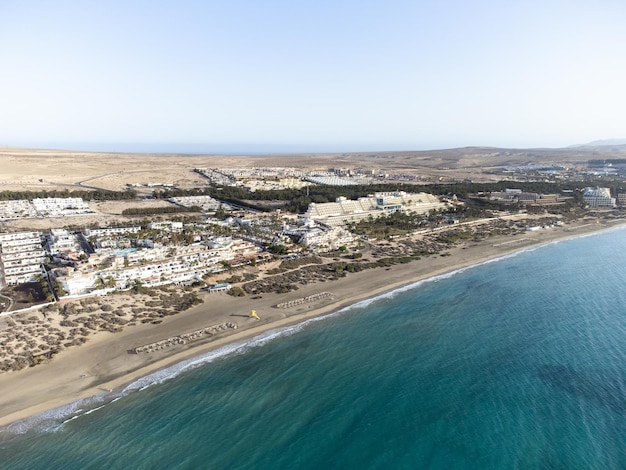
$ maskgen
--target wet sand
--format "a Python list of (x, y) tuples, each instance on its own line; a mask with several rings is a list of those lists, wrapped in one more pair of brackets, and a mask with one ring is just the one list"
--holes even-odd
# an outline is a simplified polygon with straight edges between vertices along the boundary
[[(14, 372), (0, 373), (0, 427), (81, 399), (105, 393), (114, 393), (141, 377), (234, 342), (244, 341), (268, 330), (299, 323), (309, 318), (324, 315), (355, 303), (421, 280), (453, 271), (534, 246), (611, 228), (626, 222), (622, 219), (608, 222), (581, 221), (577, 223), (525, 233), (521, 235), (494, 237), (478, 242), (469, 242), (448, 250), (449, 256), (433, 255), (405, 264), (353, 273), (334, 281), (311, 283), (287, 294), (263, 294), (261, 298), (256, 296), (234, 297), (221, 293), (203, 294), (204, 303), (174, 316), (167, 317), (159, 324), (140, 324), (117, 333), (101, 332), (92, 336), (84, 345), (64, 349), (48, 363)], [(132, 353), (134, 348), (228, 322), (236, 323), (237, 329), (230, 328), (213, 336), (206, 335), (185, 344), (178, 344), (148, 353)], [(278, 304), (294, 301), (311, 296), (314, 300), (303, 302), (292, 302), (295, 306), (288, 308), (277, 308)], [(258, 313), (260, 320), (248, 316), (252, 309)], [(318, 295), (324, 291), (333, 295)]]

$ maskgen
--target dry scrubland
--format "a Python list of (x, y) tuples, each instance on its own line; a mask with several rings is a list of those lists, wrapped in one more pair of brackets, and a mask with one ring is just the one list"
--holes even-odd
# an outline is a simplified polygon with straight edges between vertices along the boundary
[(47, 362), (67, 347), (83, 345), (91, 336), (102, 332), (117, 333), (122, 331), (124, 327), (130, 327), (140, 324), (160, 324), (164, 318), (188, 309), (201, 302), (196, 292), (183, 292), (172, 286), (166, 286), (148, 293), (118, 294), (102, 297), (87, 297), (80, 300), (67, 300), (35, 311), (0, 317), (0, 372), (14, 371)]
[[(599, 157), (597, 153), (590, 150), (557, 150), (541, 149), (525, 150), (485, 148), (469, 148), (427, 151), (334, 153), (324, 154), (293, 154), (245, 156), (149, 154), (132, 154), (19, 149), (0, 147), (0, 188), (15, 190), (83, 189), (89, 186), (113, 190), (123, 190), (127, 184), (163, 182), (173, 183), (184, 189), (204, 183), (202, 177), (191, 172), (192, 168), (203, 167), (242, 168), (247, 167), (275, 167), (284, 166), (320, 169), (358, 167), (366, 169), (381, 169), (421, 176), (430, 181), (470, 178), (476, 181), (488, 181), (492, 178), (486, 173), (506, 166), (533, 163), (575, 165)], [(623, 157), (623, 154), (611, 154), (612, 158)]]

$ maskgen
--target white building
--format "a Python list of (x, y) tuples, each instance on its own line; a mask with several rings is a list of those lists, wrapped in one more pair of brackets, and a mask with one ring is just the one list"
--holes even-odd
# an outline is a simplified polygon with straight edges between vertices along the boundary
[(348, 200), (344, 197), (340, 197), (333, 203), (311, 203), (306, 212), (298, 217), (314, 220), (332, 226), (343, 225), (352, 222), (358, 222), (371, 216), (375, 218), (387, 215), (396, 212), (403, 212), (421, 214), (427, 213), (431, 210), (438, 210), (447, 207), (436, 196), (426, 193), (407, 193), (403, 191), (394, 192), (376, 193), (367, 197), (363, 197), (356, 200)]
[(299, 237), (297, 242), (302, 244), (312, 251), (317, 252), (324, 252), (336, 250), (343, 246), (350, 248), (358, 245), (359, 239), (347, 230), (336, 226), (329, 226), (321, 224), (316, 224), (311, 219), (301, 227), (291, 228), (282, 232), (285, 234), (291, 236)]
[(13, 200), (9, 201), (0, 201), (0, 220), (10, 220), (22, 218), (35, 217), (37, 216), (37, 212), (31, 203), (27, 200)]
[(153, 249), (125, 250), (122, 255), (115, 251), (90, 256), (88, 265), (70, 273), (66, 270), (61, 271), (57, 278), (69, 295), (81, 295), (90, 293), (100, 285), (121, 289), (132, 287), (137, 280), (145, 286), (154, 286), (172, 283), (186, 283), (201, 280), (206, 274), (219, 272), (225, 269), (223, 262), (235, 259), (237, 252), (231, 249), (231, 244), (224, 248), (211, 248), (199, 243), (190, 245), (182, 246), (158, 247)]
[(44, 262), (46, 255), (42, 247), (42, 240), (40, 232), (19, 232), (0, 235), (0, 267), (2, 271), (2, 276), (0, 283), (3, 287), (7, 285), (14, 285), (34, 281), (37, 275), (42, 273), (42, 263)]
[(89, 229), (85, 230), (84, 234), (89, 237), (93, 236), (98, 237), (113, 235), (128, 234), (137, 233), (141, 230), (141, 226), (132, 226), (128, 227), (113, 227), (99, 228)]
[(171, 231), (178, 232), (182, 231), (183, 227), (183, 223), (178, 221), (163, 221), (159, 222), (153, 222), (148, 225), (148, 229), (161, 230), (167, 230)]
[(91, 273), (60, 271), (55, 272), (56, 279), (62, 286), (67, 295), (74, 296), (87, 294), (96, 290), (97, 289), (96, 285), (101, 277), (95, 272)]
[(583, 189), (583, 198), (586, 203), (592, 207), (605, 208), (612, 208), (616, 206), (616, 199), (612, 197), (609, 188), (592, 187), (588, 187)]
[(48, 239), (48, 250), (51, 255), (57, 254), (63, 252), (75, 252), (80, 251), (80, 245), (76, 235), (65, 229), (51, 229)]
[(186, 196), (184, 197), (178, 197), (170, 198), (169, 201), (175, 204), (188, 208), (196, 206), (201, 208), (203, 212), (204, 211), (211, 212), (215, 211), (221, 207), (230, 210), (230, 205), (224, 204), (210, 196)]
[(55, 217), (75, 215), (84, 214), (93, 212), (87, 203), (84, 202), (82, 198), (73, 198), (36, 198), (32, 200), (32, 205), (39, 214), (44, 217)]
[(369, 177), (342, 177), (333, 175), (331, 176), (319, 176), (309, 176), (304, 179), (307, 181), (318, 185), (341, 186), (365, 185), (374, 183), (374, 179)]
[(125, 288), (132, 287), (135, 281), (138, 280), (145, 286), (153, 286), (172, 283), (186, 282), (192, 280), (199, 280), (206, 274), (219, 271), (223, 269), (223, 265), (214, 263), (206, 264), (190, 262), (186, 262), (179, 259), (157, 262), (145, 265), (112, 270), (100, 271), (101, 278), (106, 278), (111, 277), (115, 282), (115, 288)]

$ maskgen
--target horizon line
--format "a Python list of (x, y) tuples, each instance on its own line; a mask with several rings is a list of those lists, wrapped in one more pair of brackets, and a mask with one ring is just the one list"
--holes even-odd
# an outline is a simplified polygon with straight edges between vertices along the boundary
[(242, 144), (162, 143), (47, 143), (21, 144), (0, 144), (0, 148), (13, 148), (27, 150), (38, 150), (99, 153), (138, 154), (161, 154), (166, 155), (173, 154), (196, 155), (266, 155), (357, 153), (396, 152), (419, 152), (472, 149), (540, 150), (563, 150), (599, 146), (621, 146), (626, 144), (605, 144), (595, 143), (603, 141), (595, 141), (585, 144), (578, 144), (561, 147), (551, 147), (545, 146), (529, 147), (482, 145), (442, 146), (435, 146), (427, 148), (410, 147), (400, 148), (389, 147), (351, 148), (343, 144), (335, 146), (318, 145), (270, 144)]

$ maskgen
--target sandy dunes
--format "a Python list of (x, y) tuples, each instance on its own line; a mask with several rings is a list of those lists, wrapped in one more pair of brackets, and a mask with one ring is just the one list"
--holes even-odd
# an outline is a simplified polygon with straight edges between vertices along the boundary
[(102, 332), (116, 333), (136, 325), (159, 324), (167, 317), (178, 313), (202, 302), (194, 291), (183, 291), (173, 286), (164, 286), (157, 290), (150, 290), (150, 294), (134, 293), (111, 294), (105, 297), (86, 297), (79, 300), (66, 300), (34, 311), (0, 316), (0, 373), (19, 370), (48, 362), (65, 349), (81, 345), (87, 342), (90, 337)]

